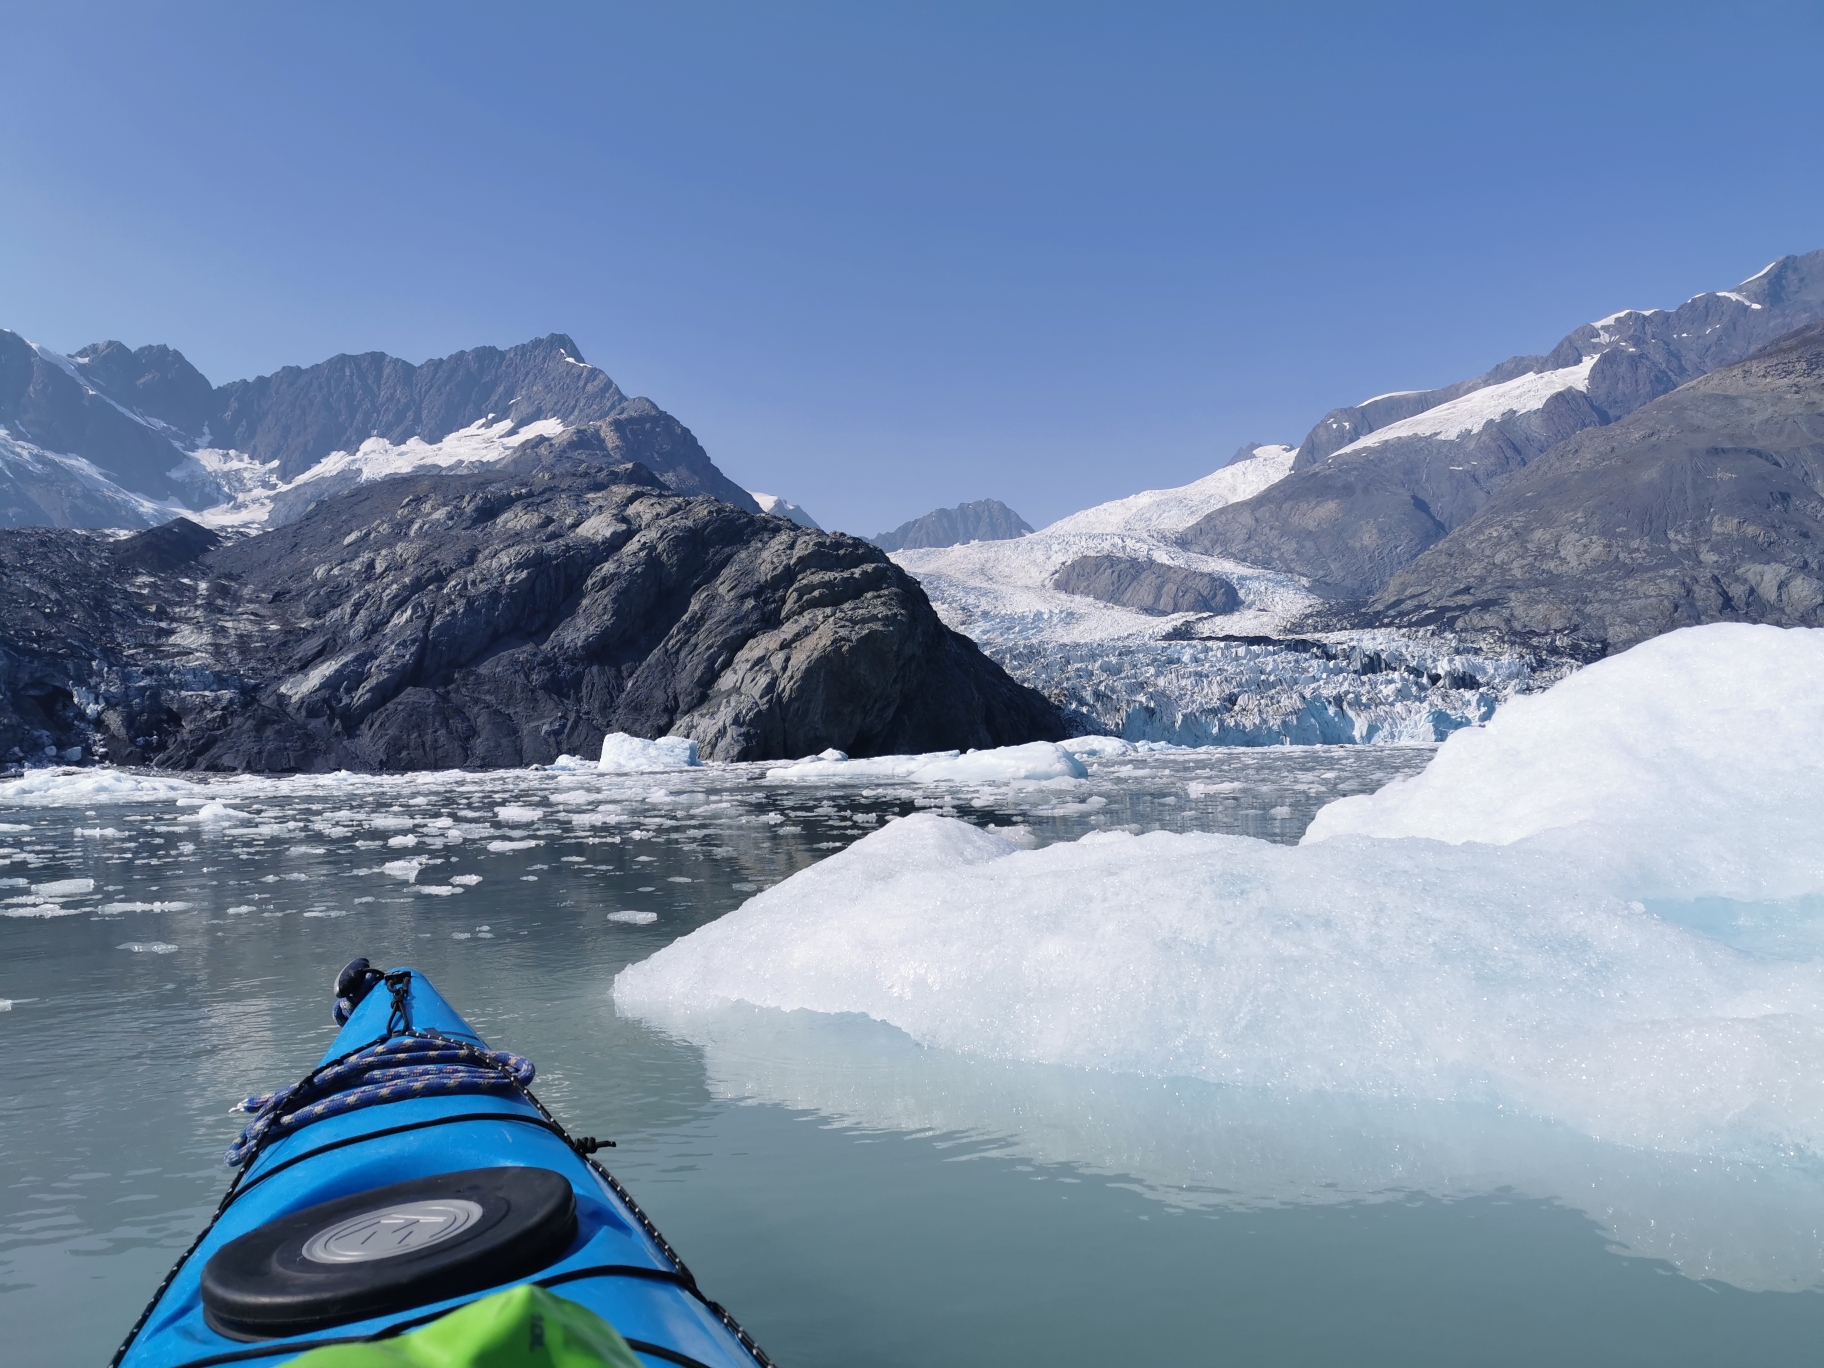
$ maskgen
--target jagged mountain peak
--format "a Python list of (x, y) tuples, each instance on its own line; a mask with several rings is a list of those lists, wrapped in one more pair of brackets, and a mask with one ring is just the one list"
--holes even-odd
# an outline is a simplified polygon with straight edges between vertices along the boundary
[(557, 331), (505, 348), (482, 346), (415, 363), (377, 351), (350, 353), (214, 387), (174, 348), (103, 341), (66, 356), (0, 331), (0, 525), (147, 526), (191, 510), (211, 522), (256, 526), (293, 516), (329, 493), (375, 478), (428, 466), (469, 468), (503, 459), (523, 442), (598, 424), (604, 453), (645, 462), (680, 492), (711, 495), (754, 513), (758, 505), (717, 469), (689, 430), (647, 398), (629, 398), (606, 372), (588, 362), (572, 336)]

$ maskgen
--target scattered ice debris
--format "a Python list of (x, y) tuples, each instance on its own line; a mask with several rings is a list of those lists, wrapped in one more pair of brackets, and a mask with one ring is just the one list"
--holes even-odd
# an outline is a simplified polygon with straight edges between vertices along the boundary
[(155, 941), (153, 942), (130, 942), (120, 944), (117, 948), (137, 953), (167, 954), (175, 952), (180, 948), (173, 944)]
[(657, 921), (657, 914), (649, 911), (629, 910), (622, 910), (608, 913), (607, 920), (618, 923), (632, 925), (646, 925)]
[(648, 772), (700, 766), (697, 743), (690, 738), (670, 736), (649, 740), (618, 732), (604, 737), (598, 769), (619, 772)]
[(103, 904), (98, 910), (105, 914), (117, 914), (133, 912), (177, 912), (190, 910), (194, 905), (188, 901), (119, 901)]
[(110, 827), (99, 827), (97, 828), (75, 828), (75, 834), (79, 837), (97, 839), (108, 839), (126, 836), (127, 832)]
[(9, 905), (0, 908), (0, 915), (13, 918), (52, 918), (79, 914), (84, 909), (65, 906), (59, 903), (46, 902), (37, 904)]

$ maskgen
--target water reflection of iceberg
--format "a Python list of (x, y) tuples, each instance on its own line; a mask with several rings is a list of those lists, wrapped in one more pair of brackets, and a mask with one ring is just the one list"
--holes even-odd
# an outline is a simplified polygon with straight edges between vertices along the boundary
[(640, 1008), (642, 1019), (701, 1048), (712, 1096), (814, 1113), (838, 1124), (915, 1135), (993, 1141), (990, 1151), (1104, 1176), (1169, 1205), (1202, 1210), (1497, 1195), (1553, 1201), (1587, 1215), (1620, 1254), (1664, 1260), (1688, 1277), (1721, 1281), (1748, 1290), (1802, 1290), (1824, 1286), (1824, 1173), (1607, 1145), (1557, 1125), (1475, 1104), (1371, 1100), (1328, 1093), (1282, 1094), (1176, 1079), (986, 1060), (919, 1045), (891, 1026), (864, 1018), (733, 1005), (712, 1009)]

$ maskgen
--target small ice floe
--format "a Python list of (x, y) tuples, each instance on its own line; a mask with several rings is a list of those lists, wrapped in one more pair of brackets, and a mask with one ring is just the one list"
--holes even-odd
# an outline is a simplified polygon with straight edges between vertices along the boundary
[(391, 877), (402, 879), (409, 883), (414, 883), (422, 869), (432, 862), (423, 857), (414, 857), (387, 862), (381, 866), (381, 872)]
[(1097, 735), (1069, 738), (1059, 744), (1075, 756), (1101, 758), (1136, 754), (1137, 749), (1134, 744), (1118, 737)]
[(104, 904), (98, 910), (105, 914), (118, 914), (132, 912), (174, 912), (191, 910), (193, 904), (186, 901), (117, 901)]
[(31, 885), (31, 892), (42, 899), (51, 899), (78, 896), (92, 893), (95, 888), (95, 881), (91, 878), (73, 878), (39, 883)]
[(506, 805), (495, 808), (496, 816), (502, 821), (510, 824), (521, 825), (536, 822), (546, 815), (542, 808), (519, 805)]
[(1037, 849), (1040, 843), (1037, 834), (1025, 825), (1012, 825), (1010, 826), (989, 826), (987, 830), (1020, 849)]
[(463, 892), (463, 888), (446, 884), (417, 884), (414, 886), (416, 893), (437, 896), (448, 896)]
[(0, 915), (15, 918), (51, 918), (78, 914), (84, 909), (65, 906), (59, 903), (46, 902), (34, 904), (8, 905), (0, 909)]
[(99, 827), (95, 828), (76, 828), (74, 834), (79, 837), (94, 839), (107, 839), (123, 837), (128, 834), (124, 831), (109, 827)]
[(490, 853), (506, 853), (523, 850), (530, 849), (543, 844), (540, 840), (525, 839), (527, 840), (495, 840), (488, 843), (487, 848)]
[(649, 911), (629, 910), (623, 910), (607, 913), (607, 920), (621, 924), (634, 925), (646, 925), (657, 921), (657, 914)]
[(120, 944), (117, 948), (137, 953), (166, 954), (175, 952), (180, 948), (176, 945), (163, 942), (130, 942)]
[(1082, 762), (1064, 746), (1048, 742), (1035, 742), (1022, 745), (967, 752), (950, 751), (855, 760), (813, 759), (767, 770), (768, 779), (792, 782), (813, 782), (834, 779), (898, 779), (918, 783), (974, 783), (1086, 778), (1088, 772)]
[(174, 798), (201, 793), (203, 787), (193, 782), (105, 769), (73, 769), (61, 767), (28, 770), (23, 777), (0, 785), (0, 802), (21, 806), (93, 806), (99, 803)]
[(670, 736), (649, 740), (618, 732), (605, 736), (598, 766), (601, 770), (617, 772), (649, 772), (701, 766), (697, 743), (690, 738)]
[(259, 820), (254, 814), (232, 808), (222, 801), (213, 800), (205, 802), (199, 807), (184, 816), (182, 820), (212, 825), (243, 822), (255, 822)]
[(419, 838), (414, 834), (403, 834), (390, 837), (386, 843), (389, 848), (407, 848), (417, 846)]
[(471, 874), (454, 875), (450, 880), (450, 884), (466, 887), (472, 887), (483, 881), (483, 876)]

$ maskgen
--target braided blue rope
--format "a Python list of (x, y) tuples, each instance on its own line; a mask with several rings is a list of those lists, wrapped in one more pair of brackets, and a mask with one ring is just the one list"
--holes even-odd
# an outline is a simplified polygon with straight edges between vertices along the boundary
[(317, 1121), (375, 1105), (416, 1097), (474, 1094), (517, 1095), (530, 1085), (537, 1070), (527, 1058), (503, 1051), (489, 1052), (431, 1031), (392, 1036), (324, 1066), (299, 1083), (276, 1092), (248, 1097), (232, 1110), (256, 1114), (224, 1156), (227, 1166), (240, 1167), (265, 1146)]

